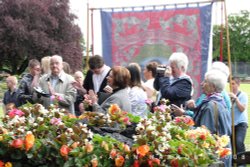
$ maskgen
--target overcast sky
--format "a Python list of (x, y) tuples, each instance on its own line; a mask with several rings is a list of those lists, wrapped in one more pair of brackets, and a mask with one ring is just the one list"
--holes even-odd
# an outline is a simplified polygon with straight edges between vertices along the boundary
[[(71, 11), (78, 17), (77, 23), (80, 27), (84, 35), (85, 41), (86, 39), (87, 25), (87, 3), (89, 3), (89, 7), (92, 8), (99, 8), (120, 7), (145, 6), (154, 5), (161, 5), (178, 3), (189, 2), (196, 2), (199, 0), (145, 0), (70, 0)], [(250, 11), (250, 9), (249, 0), (226, 0), (226, 6), (227, 14), (238, 13), (242, 10), (246, 10)], [(98, 52), (95, 54), (101, 54), (101, 47), (98, 43), (96, 39), (100, 39), (101, 34), (100, 27), (100, 22), (99, 13), (94, 13), (94, 20), (95, 20), (94, 24), (95, 30), (94, 29), (95, 37), (95, 49)], [(218, 2), (213, 4), (213, 24), (220, 24), (221, 22), (221, 2)], [(203, 2), (208, 0), (201, 0), (198, 2)]]

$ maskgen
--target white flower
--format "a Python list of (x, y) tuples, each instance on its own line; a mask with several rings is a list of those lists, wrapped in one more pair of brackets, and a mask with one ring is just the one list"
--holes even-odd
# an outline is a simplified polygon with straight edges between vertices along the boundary
[(42, 117), (37, 117), (37, 120), (40, 122), (44, 121), (44, 118)]
[(87, 137), (92, 139), (94, 134), (93, 133), (90, 129), (88, 132), (88, 136)]
[(157, 128), (155, 126), (149, 125), (150, 126), (146, 127), (146, 131), (153, 131)]
[(27, 118), (29, 123), (29, 124), (33, 124), (35, 121), (34, 117)]
[(67, 128), (66, 132), (70, 133), (69, 134), (73, 133), (73, 129), (71, 128)]
[(159, 144), (158, 149), (160, 152), (164, 152), (170, 148), (169, 144), (166, 142), (162, 142), (164, 143)]
[(150, 120), (145, 121), (145, 125), (148, 126), (146, 125), (151, 125), (152, 123), (153, 122), (149, 119)]
[(34, 128), (35, 127), (39, 125), (37, 123), (33, 123)]
[(46, 115), (50, 112), (42, 106), (39, 111), (41, 113), (44, 115)]
[(168, 140), (172, 139), (172, 135), (171, 137), (170, 133), (167, 133), (166, 138)]
[(144, 124), (143, 126), (141, 122), (139, 123), (138, 124), (135, 130), (138, 132), (140, 132), (144, 130), (145, 130)]
[(154, 131), (153, 130), (152, 135), (158, 136), (159, 134), (159, 132), (158, 131)]
[(24, 129), (23, 128), (19, 128), (18, 127), (17, 132), (22, 133), (24, 133)]

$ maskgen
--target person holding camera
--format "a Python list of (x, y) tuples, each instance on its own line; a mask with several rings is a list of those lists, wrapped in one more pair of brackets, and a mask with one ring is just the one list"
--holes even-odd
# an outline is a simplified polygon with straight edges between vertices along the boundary
[(170, 56), (169, 61), (170, 66), (161, 66), (157, 68), (157, 74), (154, 83), (154, 87), (158, 92), (159, 90), (161, 97), (158, 99), (162, 99), (162, 98), (170, 100), (170, 104), (174, 104), (180, 107), (181, 105), (185, 105), (185, 102), (191, 99), (192, 93), (193, 92), (192, 87), (192, 81), (190, 77), (186, 73), (188, 65), (188, 59), (186, 55), (184, 53), (180, 52), (175, 52)]

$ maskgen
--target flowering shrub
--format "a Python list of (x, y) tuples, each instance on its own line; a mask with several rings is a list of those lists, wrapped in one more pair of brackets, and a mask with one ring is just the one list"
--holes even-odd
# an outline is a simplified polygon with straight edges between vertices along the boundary
[(0, 160), (5, 163), (8, 162), (13, 163), (13, 166), (36, 166), (43, 165), (52, 166), (56, 165), (61, 166), (67, 158), (67, 154), (77, 146), (84, 146), (90, 143), (93, 134), (87, 128), (86, 126), (76, 122), (79, 119), (73, 118), (69, 115), (65, 114), (65, 111), (58, 108), (47, 110), (40, 104), (36, 104), (31, 106), (29, 105), (25, 106), (20, 109), (15, 109), (9, 112), (7, 116), (2, 119), (2, 125), (0, 125)]
[(127, 112), (121, 110), (117, 104), (112, 104), (108, 110), (107, 114), (105, 114), (97, 112), (85, 112), (80, 116), (78, 117), (81, 119), (85, 119), (87, 120), (89, 125), (94, 126), (108, 126), (113, 127), (117, 125), (115, 124), (119, 124), (122, 129), (126, 128), (126, 126), (131, 124), (131, 122), (133, 122), (137, 123), (140, 121), (140, 117), (136, 116), (134, 116), (131, 114)]
[(206, 127), (201, 127), (194, 129), (191, 128), (194, 124), (193, 120), (189, 117), (176, 117), (174, 120), (170, 121), (170, 115), (171, 109), (167, 106), (162, 105), (155, 108), (154, 113), (147, 119), (141, 121), (138, 125), (136, 129), (137, 133), (134, 137), (134, 139), (138, 148), (143, 146), (147, 150), (142, 154), (137, 154), (134, 159), (137, 163), (137, 166), (142, 166), (146, 164), (149, 166), (153, 166), (152, 163), (155, 162), (154, 165), (159, 164), (163, 166), (207, 166), (230, 154), (230, 149), (224, 148), (229, 142), (229, 136), (220, 136), (212, 135)]
[(72, 166), (79, 166), (92, 167), (103, 166), (108, 167), (112, 166), (121, 167), (167, 166), (206, 166), (231, 153), (229, 149), (224, 148), (228, 143), (230, 139), (226, 136), (219, 136), (213, 135), (204, 127), (192, 129), (193, 121), (188, 117), (177, 117), (172, 121), (170, 114), (170, 108), (167, 106), (160, 106), (156, 107), (153, 114), (147, 119), (141, 119), (136, 126), (136, 133), (134, 136), (134, 144), (130, 146), (115, 139), (108, 136), (102, 136), (91, 132), (86, 124), (81, 123), (81, 119), (89, 118), (88, 125), (95, 126), (112, 125), (112, 123), (116, 123), (124, 125), (128, 125), (135, 120), (138, 121), (136, 117), (130, 117), (128, 113), (124, 112), (115, 104), (110, 107), (107, 115), (96, 113), (87, 112), (78, 118), (68, 114), (63, 110), (57, 107), (47, 110), (39, 103), (34, 105), (28, 105), (21, 108), (10, 111), (8, 115), (2, 119), (2, 123), (0, 126), (0, 166)]

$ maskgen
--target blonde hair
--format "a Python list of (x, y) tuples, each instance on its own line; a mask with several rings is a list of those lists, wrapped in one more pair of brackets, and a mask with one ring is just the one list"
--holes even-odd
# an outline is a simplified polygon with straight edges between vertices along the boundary
[(18, 81), (16, 76), (8, 76), (6, 79), (6, 81), (11, 81), (11, 83), (14, 83), (12, 84), (17, 85)]
[(41, 60), (41, 65), (43, 74), (47, 74), (50, 73), (50, 61), (51, 57), (49, 56), (45, 56), (47, 57), (43, 57)]

